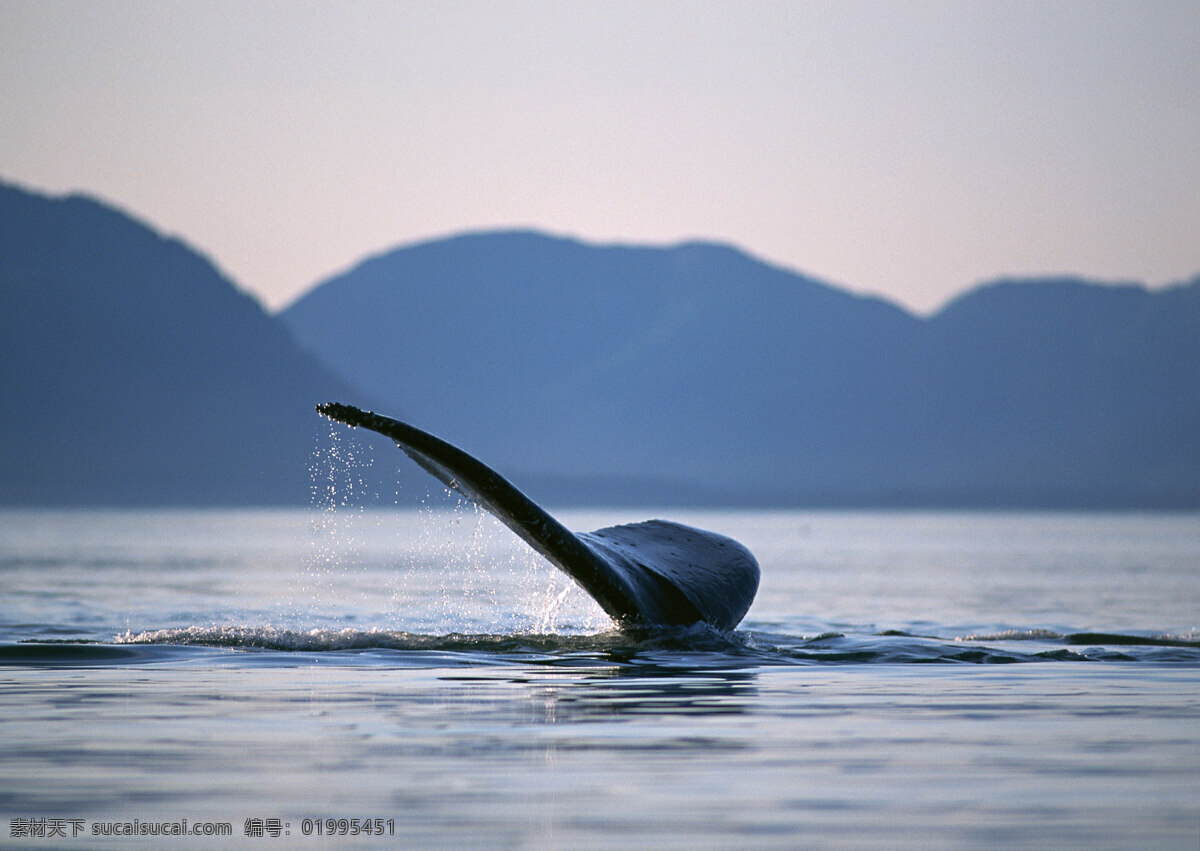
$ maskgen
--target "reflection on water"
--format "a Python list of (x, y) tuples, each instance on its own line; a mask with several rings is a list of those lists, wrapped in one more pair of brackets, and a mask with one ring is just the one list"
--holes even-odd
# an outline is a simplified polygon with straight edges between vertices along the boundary
[(86, 668), (18, 665), (0, 670), (0, 712), (6, 720), (0, 755), (1, 806), (8, 817), (56, 813), (90, 819), (154, 815), (225, 820), (239, 826), (247, 817), (301, 818), (367, 816), (396, 819), (405, 845), (584, 846), (983, 845), (1175, 846), (1195, 838), (1195, 786), (1200, 777), (1200, 692), (1192, 669), (1046, 664), (1014, 666), (793, 666), (731, 671), (609, 664), (590, 658), (579, 665), (391, 666), (381, 657), (186, 648), (128, 666), (119, 659)]
[[(747, 711), (756, 694), (754, 687), (755, 674), (751, 672), (683, 672), (667, 668), (655, 670), (640, 669), (636, 674), (623, 667), (616, 666), (606, 669), (589, 669), (587, 675), (557, 678), (547, 677), (506, 679), (510, 683), (528, 686), (533, 704), (543, 708), (538, 721), (546, 723), (577, 723), (598, 720), (611, 720), (626, 716), (669, 715), (709, 716), (739, 714)], [(446, 675), (442, 681), (491, 682), (492, 676)]]

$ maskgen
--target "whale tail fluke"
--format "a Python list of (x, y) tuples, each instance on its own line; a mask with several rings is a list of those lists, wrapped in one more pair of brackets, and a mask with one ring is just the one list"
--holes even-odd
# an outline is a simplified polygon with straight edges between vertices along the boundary
[(573, 534), (492, 468), (455, 446), (406, 423), (340, 403), (319, 404), (317, 412), (351, 426), (370, 429), (394, 440), (416, 463), (447, 486), (487, 509), (542, 555), (578, 582), (616, 622), (630, 626), (677, 626), (703, 622), (723, 631), (734, 628), (754, 601), (760, 570), (752, 554), (741, 544), (721, 535), (661, 519), (617, 526), (586, 533)]

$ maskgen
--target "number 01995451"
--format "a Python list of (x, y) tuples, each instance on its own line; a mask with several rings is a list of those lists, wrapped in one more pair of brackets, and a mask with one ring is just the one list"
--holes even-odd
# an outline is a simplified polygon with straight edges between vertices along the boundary
[(394, 835), (394, 819), (360, 818), (343, 819), (328, 818), (326, 819), (302, 819), (301, 824), (301, 833), (306, 836), (343, 836), (372, 835), (389, 836)]

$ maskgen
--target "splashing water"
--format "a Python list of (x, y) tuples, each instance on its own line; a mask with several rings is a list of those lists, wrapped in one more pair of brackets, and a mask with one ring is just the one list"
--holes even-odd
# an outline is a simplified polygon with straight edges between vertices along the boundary
[(364, 472), (373, 465), (373, 454), (369, 445), (361, 445), (351, 437), (331, 427), (327, 442), (317, 441), (309, 464), (312, 513), (310, 525), (312, 545), (299, 574), (289, 582), (288, 614), (294, 622), (320, 615), (337, 593), (347, 575), (360, 560), (358, 534), (366, 490)]
[(348, 621), (388, 630), (430, 635), (468, 634), (521, 635), (549, 633), (592, 634), (613, 628), (611, 620), (587, 594), (480, 507), (447, 489), (425, 492), (412, 507), (404, 505), (397, 489), (391, 507), (366, 505), (371, 497), (365, 481), (375, 458), (370, 446), (359, 445), (344, 429), (331, 427), (329, 440), (315, 447), (310, 465), (313, 545), (299, 576), (291, 581), (286, 623), (297, 629), (330, 629)]

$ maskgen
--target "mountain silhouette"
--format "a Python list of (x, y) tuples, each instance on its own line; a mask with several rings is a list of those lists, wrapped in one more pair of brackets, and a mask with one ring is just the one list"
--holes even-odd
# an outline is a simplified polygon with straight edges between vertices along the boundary
[(310, 498), (310, 461), (320, 429), (312, 406), (327, 399), (362, 395), (296, 346), (287, 330), (204, 259), (177, 239), (166, 238), (110, 207), (84, 197), (49, 198), (0, 183), (0, 379), (4, 392), (4, 415), (0, 420), (0, 501), (7, 504), (243, 504), (304, 502)]
[[(668, 247), (598, 245), (527, 231), (474, 233), (403, 247), (370, 259), (319, 285), (273, 318), (194, 250), (105, 204), (80, 196), (52, 198), (0, 182), (0, 370), (5, 408), (0, 423), (0, 503), (11, 505), (189, 505), (302, 503), (310, 500), (312, 453), (330, 443), (330, 428), (312, 410), (329, 399), (379, 409), (457, 443), (502, 471), (541, 502), (768, 505), (1096, 507), (1196, 508), (1200, 495), (1200, 279), (1159, 290), (1070, 279), (1002, 280), (972, 289), (930, 317), (917, 317), (884, 300), (860, 297), (720, 244), (694, 242)], [(390, 460), (363, 478), (362, 489), (388, 488), (396, 474), (423, 477)]]
[(1179, 507), (1200, 505), (1200, 280), (1154, 292), (1137, 285), (1112, 286), (1071, 279), (1007, 280), (978, 287), (924, 319), (880, 299), (859, 297), (723, 245), (697, 242), (662, 248), (592, 244), (525, 231), (468, 234), (406, 247), (372, 258), (314, 288), (280, 314), (301, 344), (401, 417), (457, 443), (513, 475), (536, 498), (548, 500), (888, 506)]

